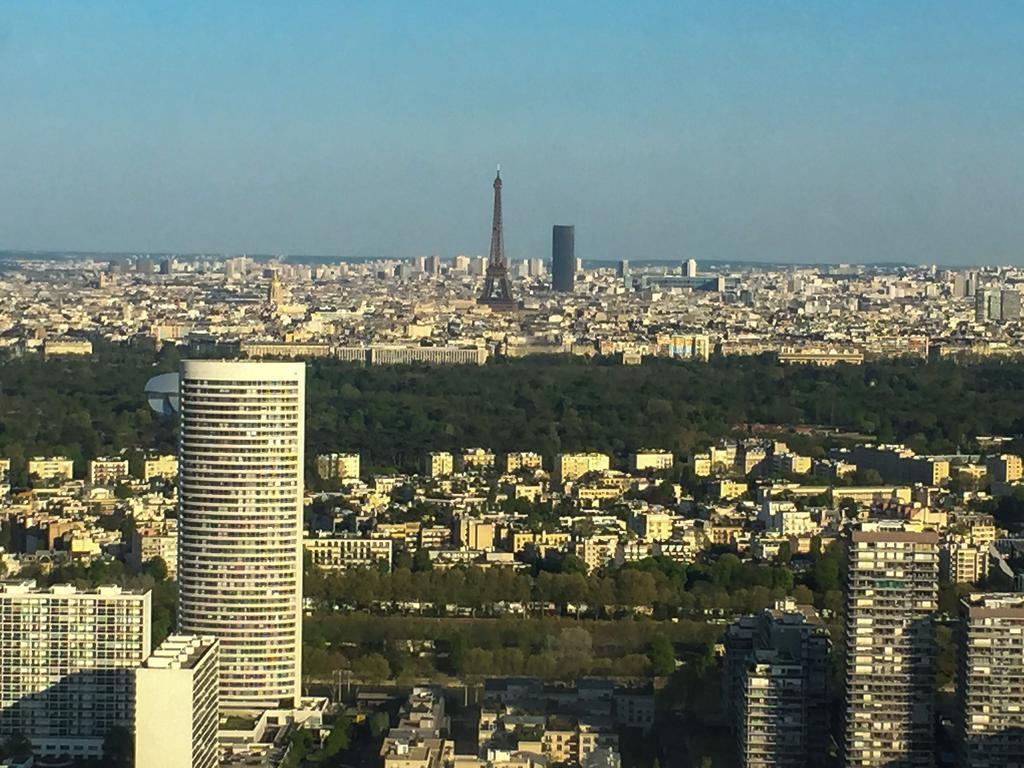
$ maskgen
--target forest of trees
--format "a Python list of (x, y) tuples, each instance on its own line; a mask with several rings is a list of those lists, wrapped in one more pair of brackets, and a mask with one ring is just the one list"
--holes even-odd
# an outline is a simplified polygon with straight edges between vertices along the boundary
[[(332, 450), (361, 452), (365, 467), (415, 470), (426, 451), (482, 445), (497, 451), (537, 450), (549, 458), (560, 451), (591, 449), (622, 456), (638, 446), (660, 446), (685, 455), (745, 424), (815, 424), (904, 441), (919, 451), (943, 452), (976, 448), (976, 435), (1024, 433), (1024, 363), (988, 360), (967, 366), (948, 361), (899, 360), (830, 368), (779, 365), (768, 357), (714, 358), (708, 363), (650, 360), (639, 366), (622, 366), (605, 359), (539, 356), (475, 366), (426, 367), (422, 366), (364, 367), (333, 360), (308, 361), (307, 456)], [(148, 411), (142, 385), (153, 374), (175, 368), (179, 354), (174, 347), (129, 346), (98, 343), (93, 357), (44, 359), (37, 355), (0, 358), (0, 454), (13, 458), (16, 473), (24, 457), (38, 453), (64, 453), (77, 460), (82, 472), (86, 458), (121, 450), (170, 450), (174, 444), (173, 423)]]

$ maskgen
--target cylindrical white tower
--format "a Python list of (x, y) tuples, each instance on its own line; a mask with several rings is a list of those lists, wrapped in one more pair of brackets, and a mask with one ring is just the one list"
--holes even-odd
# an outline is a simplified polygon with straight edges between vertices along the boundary
[(178, 543), (179, 623), (181, 632), (218, 637), (221, 644), (220, 696), (222, 709), (251, 709), (275, 707), (286, 699), (290, 707), (300, 697), (301, 671), (302, 527), (304, 424), (304, 364), (296, 363), (182, 361), (180, 383), (180, 488)]

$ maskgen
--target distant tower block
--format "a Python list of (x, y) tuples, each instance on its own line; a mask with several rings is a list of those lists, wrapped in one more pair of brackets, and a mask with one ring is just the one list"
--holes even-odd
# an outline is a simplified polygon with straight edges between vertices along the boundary
[(504, 251), (501, 195), (502, 183), (499, 166), (493, 185), (494, 191), (494, 198), (492, 224), (492, 234), (489, 261), (487, 267), (484, 288), (478, 300), (479, 304), (488, 306), (495, 311), (513, 311), (518, 309), (518, 304), (513, 298), (508, 273), (508, 266)]
[(683, 275), (686, 277), (696, 277), (698, 273), (697, 261), (693, 259), (689, 259), (683, 263)]
[(574, 249), (574, 225), (554, 225), (552, 235), (552, 289), (557, 292), (573, 292), (577, 262)]

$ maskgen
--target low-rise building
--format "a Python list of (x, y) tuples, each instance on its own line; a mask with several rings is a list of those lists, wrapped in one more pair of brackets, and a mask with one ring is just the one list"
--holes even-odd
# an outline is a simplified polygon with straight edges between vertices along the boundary
[(390, 568), (393, 558), (393, 540), (389, 538), (371, 538), (349, 533), (321, 533), (315, 536), (307, 536), (303, 541), (304, 550), (309, 554), (315, 566), (327, 570), (347, 570), (355, 568), (372, 567), (384, 563)]

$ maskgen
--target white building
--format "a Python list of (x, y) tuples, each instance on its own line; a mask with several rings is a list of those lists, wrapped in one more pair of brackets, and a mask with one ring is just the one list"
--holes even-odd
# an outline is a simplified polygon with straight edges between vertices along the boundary
[(211, 637), (171, 635), (135, 673), (136, 698), (135, 719), (135, 768), (216, 768), (218, 761), (217, 733), (219, 718), (219, 642)]
[(432, 452), (427, 454), (426, 463), (427, 474), (431, 477), (442, 477), (451, 475), (454, 469), (454, 456), (449, 452)]
[(217, 637), (221, 644), (220, 699), (224, 709), (263, 709), (278, 706), (282, 700), (299, 701), (301, 677), (302, 524), (303, 501), (304, 369), (303, 363), (182, 361), (180, 383), (180, 409), (179, 626), (183, 633)]
[(101, 756), (104, 737), (115, 727), (131, 729), (134, 716), (134, 670), (150, 656), (151, 592), (128, 591), (112, 586), (82, 592), (69, 584), (40, 589), (31, 580), (17, 582), (0, 582), (0, 742), (18, 732), (31, 738), (37, 755), (93, 758)]

